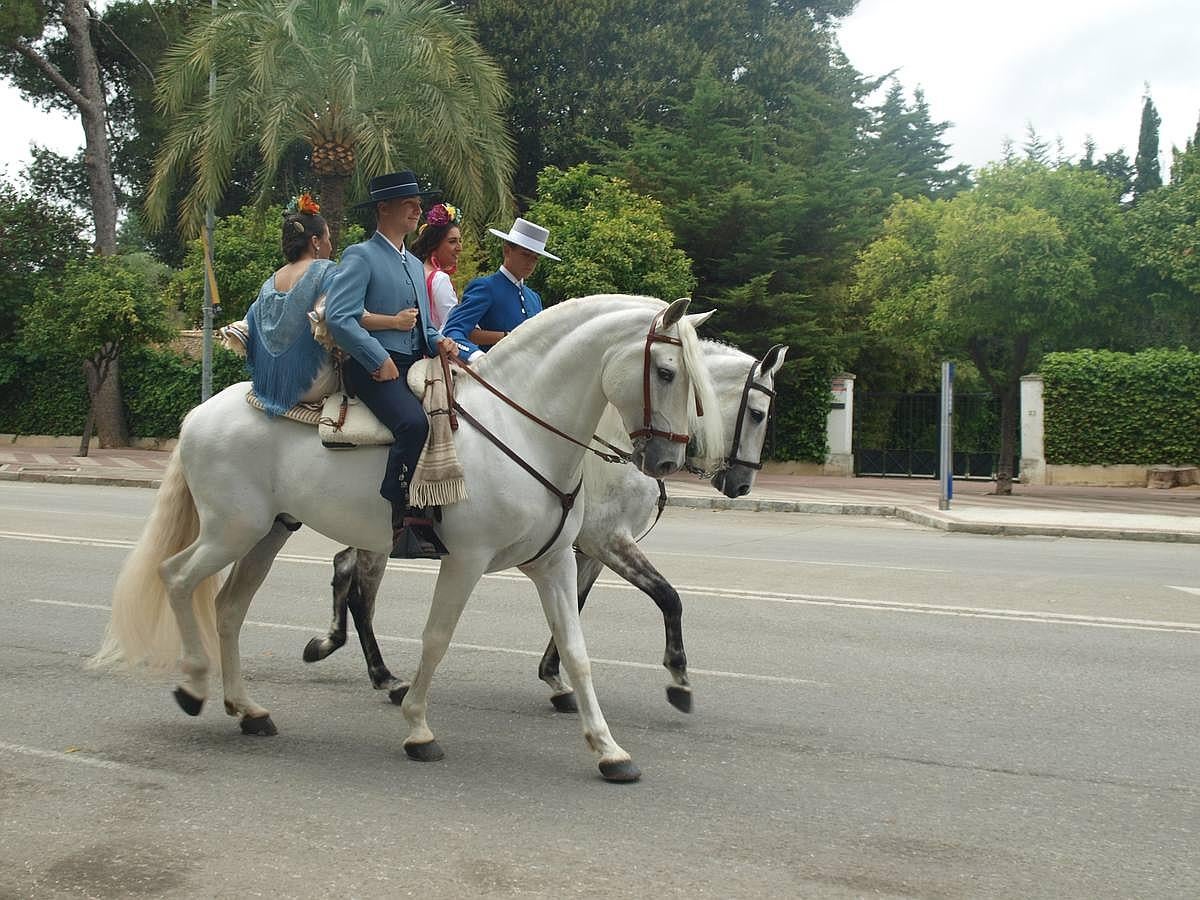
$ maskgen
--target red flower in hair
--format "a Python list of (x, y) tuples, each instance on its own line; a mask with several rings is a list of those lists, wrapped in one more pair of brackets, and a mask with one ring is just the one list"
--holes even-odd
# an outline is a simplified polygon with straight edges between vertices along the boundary
[(427, 224), (438, 227), (447, 225), (457, 223), (460, 217), (458, 209), (448, 204), (440, 203), (433, 206), (426, 215), (426, 220)]
[(304, 192), (297, 198), (296, 205), (299, 212), (310, 215), (315, 215), (319, 213), (320, 207), (314, 200), (310, 193)]

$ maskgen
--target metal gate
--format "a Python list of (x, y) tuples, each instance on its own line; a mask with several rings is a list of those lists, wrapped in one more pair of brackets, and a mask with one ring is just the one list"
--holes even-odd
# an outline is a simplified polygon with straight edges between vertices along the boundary
[[(856, 393), (854, 399), (853, 450), (855, 475), (863, 476), (938, 477), (939, 395), (935, 393)], [(991, 479), (995, 477), (999, 452), (1000, 430), (1000, 401), (990, 393), (955, 393), (953, 415), (953, 475), (958, 478)], [(1017, 474), (1020, 456), (1019, 445), (1015, 452), (1013, 472)]]

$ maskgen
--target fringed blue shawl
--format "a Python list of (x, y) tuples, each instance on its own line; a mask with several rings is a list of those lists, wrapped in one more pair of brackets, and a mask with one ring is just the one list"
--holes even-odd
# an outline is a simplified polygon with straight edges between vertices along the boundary
[(247, 366), (251, 373), (254, 390), (269, 415), (278, 415), (291, 408), (312, 384), (329, 353), (313, 338), (307, 314), (321, 295), (327, 291), (335, 271), (333, 261), (317, 259), (313, 261), (289, 292), (275, 290), (273, 276), (264, 283), (257, 298), (248, 311), (249, 339), (247, 346)]

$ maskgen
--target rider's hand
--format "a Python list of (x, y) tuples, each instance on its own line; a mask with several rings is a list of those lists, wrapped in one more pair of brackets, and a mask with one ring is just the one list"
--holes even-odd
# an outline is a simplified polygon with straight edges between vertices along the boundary
[(410, 330), (415, 326), (418, 315), (418, 309), (414, 307), (404, 309), (393, 316), (395, 323), (394, 329), (404, 331)]
[(438, 348), (444, 352), (450, 357), (455, 358), (459, 356), (459, 345), (453, 340), (442, 336), (438, 341)]
[(390, 355), (379, 368), (371, 374), (372, 379), (378, 382), (394, 380), (399, 378), (399, 372), (397, 367)]

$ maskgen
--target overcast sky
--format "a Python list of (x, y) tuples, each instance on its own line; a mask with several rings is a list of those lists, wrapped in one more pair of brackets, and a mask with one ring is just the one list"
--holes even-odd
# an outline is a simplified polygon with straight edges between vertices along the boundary
[[(945, 136), (955, 160), (977, 167), (1000, 157), (1006, 136), (1022, 144), (1029, 121), (1052, 147), (1060, 136), (1069, 155), (1077, 158), (1089, 133), (1096, 141), (1099, 155), (1124, 147), (1131, 160), (1136, 152), (1142, 98), (1146, 84), (1162, 119), (1160, 132), (1164, 179), (1168, 173), (1171, 145), (1181, 146), (1195, 133), (1200, 109), (1200, 0), (990, 0), (860, 0), (857, 11), (841, 25), (840, 40), (852, 64), (867, 75), (880, 75), (894, 69), (907, 91), (923, 86), (933, 117), (954, 123)], [(6, 84), (0, 83), (0, 168), (14, 178), (28, 158), (31, 138), (60, 152), (72, 152), (83, 142), (79, 121), (37, 112)]]
[(956, 160), (977, 167), (1000, 157), (1006, 136), (1021, 147), (1029, 122), (1052, 147), (1060, 136), (1068, 155), (1078, 159), (1089, 134), (1096, 140), (1099, 156), (1123, 147), (1132, 159), (1136, 154), (1143, 95), (1146, 83), (1162, 121), (1160, 133), (1164, 180), (1168, 176), (1171, 144), (1181, 146), (1195, 134), (1200, 108), (1200, 0), (988, 0), (863, 0), (839, 30), (841, 44), (852, 64), (867, 75), (881, 75), (893, 69), (908, 92), (923, 86), (934, 119), (954, 123), (944, 136)]

